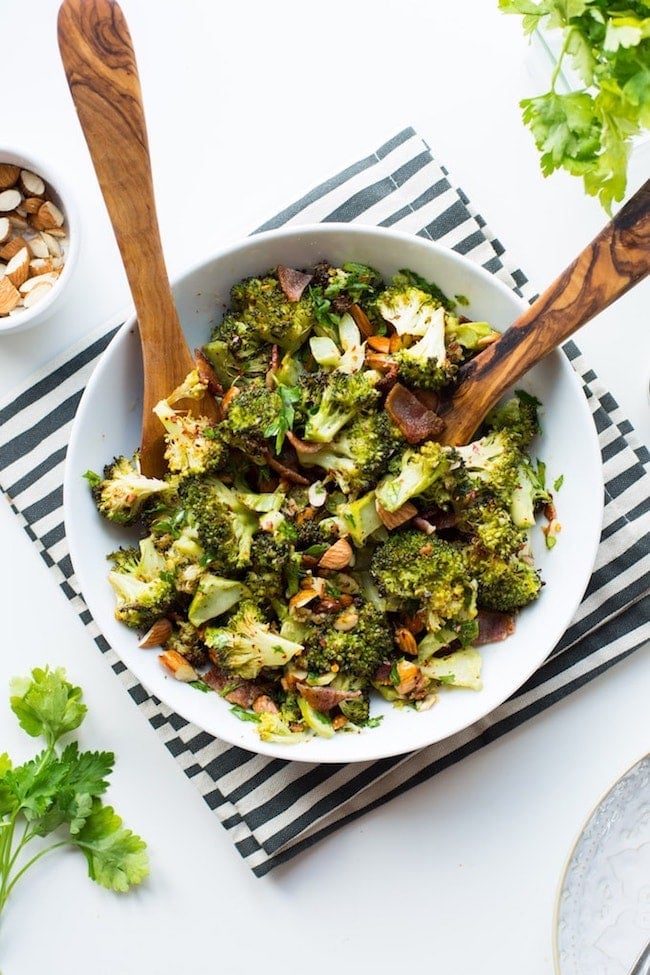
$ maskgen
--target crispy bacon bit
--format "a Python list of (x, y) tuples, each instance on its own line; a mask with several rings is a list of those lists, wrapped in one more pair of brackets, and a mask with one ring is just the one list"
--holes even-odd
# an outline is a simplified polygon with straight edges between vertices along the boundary
[(306, 288), (312, 280), (313, 275), (305, 273), (296, 269), (287, 267), (283, 265), (278, 265), (277, 270), (278, 279), (283, 292), (290, 302), (296, 302), (300, 300)]
[(376, 384), (376, 388), (380, 393), (385, 394), (391, 390), (397, 382), (398, 374), (398, 368), (397, 364), (392, 364), (388, 370), (383, 374)]
[(395, 422), (409, 443), (417, 444), (427, 440), (433, 439), (441, 433), (444, 428), (444, 422), (436, 413), (426, 408), (412, 392), (400, 383), (395, 383), (388, 394), (386, 400), (386, 410), (391, 419)]
[(423, 406), (432, 412), (437, 413), (440, 405), (440, 396), (438, 392), (434, 390), (414, 390), (413, 393)]
[(208, 670), (203, 676), (203, 680), (214, 690), (227, 701), (245, 708), (252, 708), (257, 699), (266, 695), (266, 688), (258, 683), (231, 675), (215, 665)]
[(477, 619), (479, 630), (475, 643), (477, 645), (501, 641), (513, 634), (515, 630), (515, 618), (513, 614), (481, 609), (477, 614)]
[(373, 333), (373, 327), (364, 310), (358, 304), (352, 304), (349, 308), (349, 312), (358, 328), (363, 338), (369, 338)]
[(307, 702), (311, 707), (320, 712), (327, 713), (343, 701), (360, 697), (362, 692), (360, 690), (352, 691), (341, 690), (327, 686), (313, 686), (302, 683), (297, 683), (296, 688), (300, 694)]

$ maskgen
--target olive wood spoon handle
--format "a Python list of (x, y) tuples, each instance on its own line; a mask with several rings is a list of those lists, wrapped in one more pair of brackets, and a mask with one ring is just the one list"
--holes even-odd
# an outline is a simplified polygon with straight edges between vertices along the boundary
[[(142, 349), (144, 380), (142, 429), (140, 456), (143, 473), (159, 477), (165, 472), (163, 429), (152, 408), (177, 387), (196, 365), (182, 330), (165, 264), (155, 204), (151, 166), (141, 88), (131, 36), (122, 11), (114, 0), (64, 0), (58, 13), (58, 43), (67, 80), (100, 185), (124, 265), (137, 316)], [(216, 419), (214, 399), (207, 394), (202, 401), (187, 405)]]
[(461, 370), (459, 385), (448, 405), (442, 406), (440, 412), (445, 421), (441, 442), (453, 445), (468, 444), (489, 411), (512, 384), (575, 331), (650, 273), (650, 181), (647, 181), (593, 240), (544, 292), (496, 341), (481, 352)]

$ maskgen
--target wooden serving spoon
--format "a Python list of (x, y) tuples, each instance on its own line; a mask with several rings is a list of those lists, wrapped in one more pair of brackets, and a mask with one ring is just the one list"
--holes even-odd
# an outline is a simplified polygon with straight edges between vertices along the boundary
[[(143, 413), (140, 457), (143, 473), (159, 477), (165, 472), (163, 427), (152, 411), (155, 404), (175, 390), (196, 365), (182, 330), (165, 265), (156, 211), (147, 133), (138, 71), (129, 29), (119, 5), (112, 0), (64, 0), (58, 14), (58, 40), (65, 73), (117, 240), (134, 303), (142, 347), (144, 378)], [(208, 393), (201, 400), (178, 404), (216, 420), (216, 403)]]
[(468, 444), (489, 411), (512, 384), (578, 329), (650, 273), (650, 181), (647, 181), (570, 265), (500, 337), (468, 363), (461, 372), (458, 387), (446, 408), (439, 410), (446, 423), (440, 442), (453, 445)]

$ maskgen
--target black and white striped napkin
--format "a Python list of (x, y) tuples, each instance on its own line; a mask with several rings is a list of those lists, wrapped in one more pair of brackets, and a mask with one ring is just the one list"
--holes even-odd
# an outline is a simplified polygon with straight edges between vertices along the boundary
[[(582, 380), (598, 432), (604, 466), (606, 501), (602, 537), (592, 578), (576, 617), (548, 660), (515, 696), (475, 725), (445, 741), (407, 755), (353, 765), (313, 765), (258, 756), (216, 740), (151, 697), (126, 669), (99, 631), (80, 595), (67, 549), (62, 510), (63, 469), (72, 420), (88, 378), (119, 323), (113, 322), (90, 334), (0, 403), (0, 485), (57, 582), (144, 714), (224, 826), (247, 864), (259, 877), (338, 828), (428, 778), (540, 712), (642, 646), (650, 637), (650, 479), (647, 472), (649, 452), (637, 442), (631, 426), (571, 341), (564, 349)], [(319, 221), (351, 221), (396, 228), (438, 241), (479, 262), (527, 299), (533, 296), (524, 273), (509, 265), (503, 248), (463, 193), (413, 130), (408, 128), (367, 156), (316, 188), (259, 229)]]

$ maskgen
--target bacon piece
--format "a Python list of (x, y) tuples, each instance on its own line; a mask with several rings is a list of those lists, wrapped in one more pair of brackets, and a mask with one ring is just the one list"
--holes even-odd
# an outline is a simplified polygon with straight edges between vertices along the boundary
[(386, 411), (390, 417), (396, 424), (410, 444), (417, 444), (427, 440), (433, 439), (441, 433), (444, 428), (444, 421), (435, 413), (422, 404), (418, 398), (408, 389), (400, 383), (396, 383), (389, 392), (386, 399)]
[(320, 712), (327, 713), (343, 701), (360, 697), (362, 692), (360, 690), (352, 691), (341, 690), (327, 686), (312, 686), (301, 683), (297, 683), (296, 688), (300, 694), (307, 702), (311, 707)]
[(203, 680), (222, 697), (231, 703), (250, 709), (257, 698), (266, 694), (267, 688), (251, 680), (247, 680), (229, 674), (217, 666), (212, 666), (203, 676)]
[(477, 619), (479, 630), (477, 639), (475, 641), (476, 645), (481, 645), (504, 640), (513, 634), (515, 630), (515, 618), (513, 614), (506, 613), (490, 610), (480, 609), (477, 614)]
[(287, 267), (283, 265), (278, 265), (277, 270), (278, 279), (282, 290), (287, 298), (291, 302), (295, 302), (299, 301), (306, 288), (313, 279), (313, 275), (305, 273), (296, 269)]

